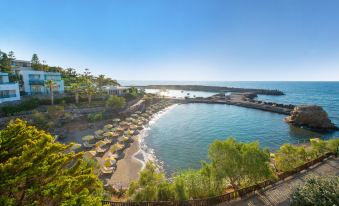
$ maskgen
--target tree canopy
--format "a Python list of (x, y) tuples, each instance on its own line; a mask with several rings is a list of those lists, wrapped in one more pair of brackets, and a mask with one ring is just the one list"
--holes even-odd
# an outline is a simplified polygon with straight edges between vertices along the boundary
[(11, 60), (6, 53), (2, 53), (2, 55), (0, 52), (0, 64), (1, 72), (11, 73)]
[(174, 199), (174, 194), (171, 192), (170, 185), (164, 174), (160, 172), (158, 172), (156, 166), (152, 162), (148, 162), (146, 165), (144, 170), (140, 172), (140, 176), (138, 180), (131, 183), (129, 187), (128, 193), (131, 199), (135, 201), (145, 201), (143, 200), (154, 201), (167, 200)]
[(32, 68), (35, 68), (33, 69), (39, 70), (40, 68), (41, 63), (40, 62), (38, 55), (34, 53), (32, 56), (31, 62)]
[(32, 126), (30, 126), (24, 121), (18, 119), (8, 124), (5, 129), (0, 131), (0, 205), (100, 205), (103, 191), (101, 182), (95, 174), (89, 162), (82, 158), (83, 153), (75, 153), (69, 150), (73, 145), (65, 145), (54, 141), (54, 139), (51, 135)]
[(106, 102), (106, 106), (109, 107), (113, 107), (113, 110), (115, 110), (123, 108), (125, 106), (126, 102), (124, 97), (120, 97), (115, 95), (111, 95)]
[(222, 181), (225, 177), (234, 188), (238, 188), (242, 182), (240, 181), (245, 180), (254, 183), (267, 179), (273, 176), (273, 173), (269, 164), (270, 163), (269, 154), (268, 150), (261, 150), (258, 142), (246, 143), (238, 143), (234, 138), (230, 138), (224, 141), (216, 140), (210, 145), (208, 155), (212, 165), (212, 171), (214, 175), (217, 180)]
[(269, 154), (268, 150), (261, 150), (258, 142), (250, 143), (245, 143), (237, 142), (233, 137), (222, 141), (218, 139), (212, 143), (209, 149), (209, 162), (203, 162), (201, 168), (196, 170), (190, 169), (176, 173), (171, 177), (172, 181), (164, 179), (165, 175), (163, 172), (157, 172), (156, 168), (152, 163), (148, 163), (145, 169), (140, 174), (140, 179), (132, 183), (128, 192), (130, 199), (138, 201), (146, 201), (183, 200), (205, 198), (222, 194), (228, 184), (232, 185), (234, 189), (256, 183), (274, 177), (272, 169), (269, 163)]

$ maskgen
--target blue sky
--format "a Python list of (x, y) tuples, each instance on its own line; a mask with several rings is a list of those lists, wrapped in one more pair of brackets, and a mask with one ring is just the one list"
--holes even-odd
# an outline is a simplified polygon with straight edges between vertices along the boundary
[(223, 80), (227, 81), (246, 80), (339, 80), (339, 1), (335, 0), (186, 0), (55, 0), (0, 0), (1, 9), (0, 32), (0, 49), (7, 52), (13, 49), (18, 59), (30, 59), (32, 54), (36, 53), (49, 64), (75, 68), (79, 71), (89, 68), (95, 74), (102, 73), (117, 79), (130, 80)]

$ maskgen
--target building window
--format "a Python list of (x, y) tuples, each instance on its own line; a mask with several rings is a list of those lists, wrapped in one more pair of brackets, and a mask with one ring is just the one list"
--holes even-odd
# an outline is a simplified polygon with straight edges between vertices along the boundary
[(41, 91), (42, 87), (43, 86), (35, 85), (31, 85), (31, 91), (32, 93), (36, 93), (37, 94), (42, 93), (42, 89)]
[(57, 75), (46, 75), (45, 78), (46, 80), (50, 80), (59, 81), (61, 80), (61, 76)]
[(16, 91), (14, 90), (2, 90), (4, 91), (0, 91), (0, 98), (5, 98), (16, 97)]
[(40, 75), (38, 74), (29, 74), (29, 79), (32, 80), (39, 80), (40, 79)]

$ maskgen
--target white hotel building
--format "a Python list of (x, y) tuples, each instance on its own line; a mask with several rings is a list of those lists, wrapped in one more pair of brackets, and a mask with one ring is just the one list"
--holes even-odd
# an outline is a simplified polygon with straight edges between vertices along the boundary
[(27, 95), (34, 95), (38, 94), (42, 95), (50, 93), (49, 88), (45, 86), (45, 82), (48, 80), (52, 80), (54, 81), (56, 85), (54, 89), (54, 93), (60, 93), (58, 94), (64, 93), (64, 81), (63, 81), (60, 73), (54, 72), (48, 72), (26, 69), (24, 70), (20, 70), (19, 73), (20, 77), (22, 81), (21, 90), (22, 91)]
[(9, 82), (9, 74), (0, 72), (0, 103), (11, 101), (13, 101), (20, 100), (20, 96), (19, 87), (18, 83), (13, 83)]
[(15, 75), (20, 78), (20, 84), (15, 82), (10, 82), (8, 76), (12, 74), (4, 73), (0, 72), (0, 103), (12, 101), (20, 100), (20, 93), (27, 95), (45, 95), (50, 94), (49, 88), (44, 85), (47, 80), (53, 80), (56, 85), (54, 88), (54, 93), (60, 93), (58, 94), (64, 93), (64, 82), (60, 73), (54, 72), (50, 72), (38, 71), (31, 68), (31, 64), (29, 61), (19, 60), (13, 60), (11, 63), (12, 70)]

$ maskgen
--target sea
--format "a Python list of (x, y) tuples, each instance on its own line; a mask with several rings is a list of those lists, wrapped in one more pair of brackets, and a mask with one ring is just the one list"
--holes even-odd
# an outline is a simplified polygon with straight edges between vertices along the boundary
[[(277, 150), (282, 144), (286, 143), (299, 144), (307, 142), (311, 138), (317, 137), (322, 139), (339, 138), (339, 131), (322, 133), (312, 131), (302, 128), (291, 126), (282, 120), (287, 116), (269, 112), (229, 105), (197, 104), (184, 104), (182, 105), (175, 105), (156, 115), (147, 128), (143, 131), (142, 136), (141, 147), (144, 153), (144, 159), (156, 161), (167, 174), (190, 168), (199, 168), (202, 160), (207, 160), (207, 156), (209, 145), (216, 139), (222, 140), (231, 137), (243, 142), (247, 142), (258, 141), (262, 148), (268, 148), (273, 152)], [(322, 106), (328, 114), (332, 122), (339, 126), (339, 82), (219, 82), (165, 81), (121, 81), (123, 85), (134, 86), (157, 84), (166, 84), (222, 86), (248, 88), (277, 89), (282, 91), (286, 94), (282, 96), (275, 96), (259, 95), (257, 99), (262, 100), (279, 103), (300, 105), (303, 104), (314, 104)], [(163, 95), (181, 98), (186, 96), (205, 97), (211, 96), (216, 93), (171, 90), (167, 90)], [(149, 90), (147, 92), (154, 93), (158, 93), (161, 91), (153, 90)]]

